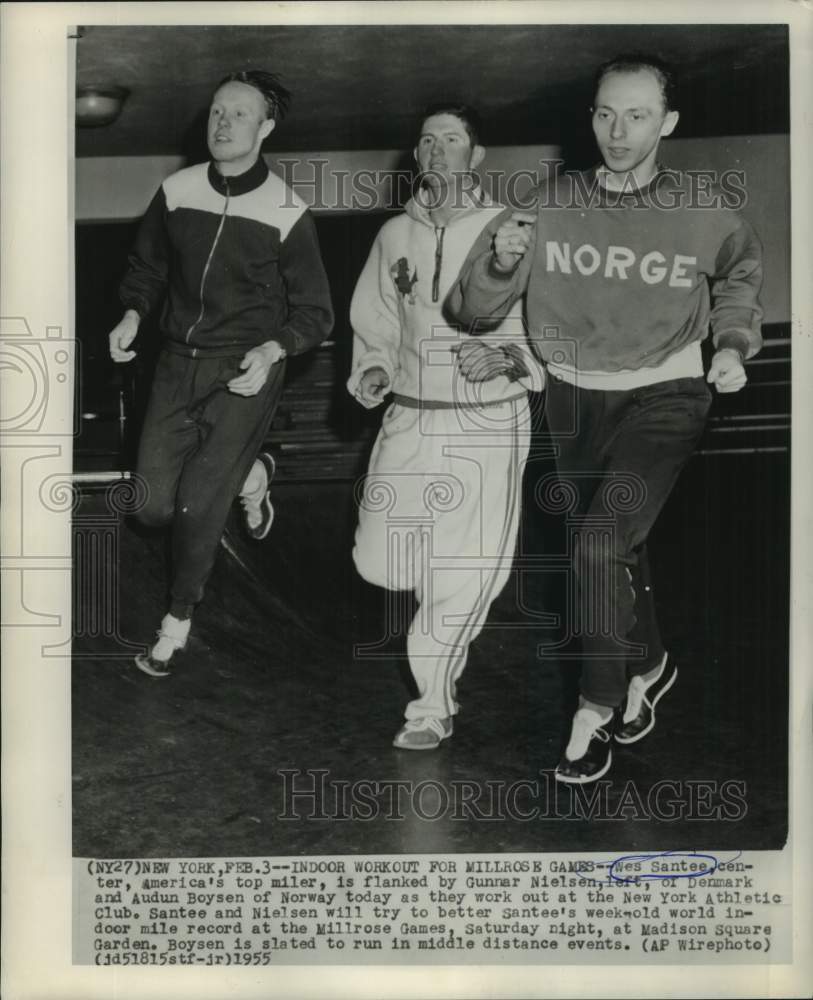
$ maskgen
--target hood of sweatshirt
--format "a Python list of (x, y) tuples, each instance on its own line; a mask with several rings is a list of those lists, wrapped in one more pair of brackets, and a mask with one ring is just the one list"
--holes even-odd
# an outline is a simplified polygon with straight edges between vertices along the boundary
[[(495, 203), (485, 191), (477, 184), (471, 188), (458, 192), (461, 210), (454, 213), (447, 226), (455, 225), (457, 221), (485, 208), (496, 208)], [(422, 186), (418, 191), (408, 202), (405, 208), (406, 214), (415, 221), (435, 229), (436, 224), (432, 219), (430, 214), (432, 206), (431, 193), (427, 188)]]

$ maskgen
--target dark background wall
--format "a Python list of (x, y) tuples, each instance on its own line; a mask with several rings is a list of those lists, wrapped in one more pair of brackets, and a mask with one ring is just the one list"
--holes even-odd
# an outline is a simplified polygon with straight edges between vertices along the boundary
[(763, 239), (767, 264), (763, 300), (769, 348), (750, 374), (759, 390), (720, 404), (709, 449), (787, 447), (789, 420), (790, 225), (788, 36), (784, 25), (670, 25), (223, 26), (219, 27), (91, 26), (77, 30), (77, 85), (114, 83), (130, 90), (122, 116), (111, 126), (77, 130), (75, 172), (76, 255), (76, 337), (82, 348), (77, 406), (84, 417), (74, 453), (77, 470), (129, 468), (157, 339), (154, 322), (145, 325), (136, 363), (114, 368), (107, 356), (107, 333), (120, 316), (116, 293), (138, 218), (163, 178), (186, 163), (205, 158), (202, 115), (214, 84), (228, 68), (272, 67), (295, 93), (292, 111), (271, 136), (266, 155), (273, 169), (286, 175), (282, 160), (297, 161), (294, 177), (313, 177), (312, 163), (320, 159), (326, 183), (297, 190), (313, 206), (338, 320), (330, 343), (289, 366), (287, 389), (273, 431), (283, 474), (292, 478), (349, 477), (360, 467), (379, 416), (361, 412), (343, 390), (350, 364), (351, 336), (347, 318), (350, 296), (374, 235), (392, 207), (384, 186), (370, 211), (357, 211), (335, 196), (336, 172), (408, 170), (413, 136), (426, 102), (457, 95), (477, 105), (485, 121), (486, 172), (536, 171), (541, 160), (561, 159), (574, 168), (596, 162), (588, 117), (595, 66), (619, 52), (644, 49), (671, 59), (682, 77), (679, 130), (663, 147), (664, 163), (680, 168), (743, 171), (749, 197), (746, 213)]

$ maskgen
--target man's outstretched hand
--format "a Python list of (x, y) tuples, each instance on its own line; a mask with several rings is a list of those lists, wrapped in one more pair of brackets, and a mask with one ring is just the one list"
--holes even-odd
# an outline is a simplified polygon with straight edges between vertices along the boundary
[(511, 368), (511, 363), (502, 350), (476, 339), (471, 339), (462, 341), (456, 349), (458, 368), (468, 382), (482, 382), (491, 380), (502, 374), (507, 373)]

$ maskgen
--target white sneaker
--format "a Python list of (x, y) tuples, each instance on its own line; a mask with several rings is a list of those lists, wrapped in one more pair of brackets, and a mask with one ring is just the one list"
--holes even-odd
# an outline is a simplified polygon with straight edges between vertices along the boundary
[(269, 452), (262, 452), (257, 458), (247, 479), (251, 479), (257, 473), (258, 486), (249, 493), (240, 493), (240, 500), (244, 510), (246, 531), (253, 540), (262, 540), (268, 535), (274, 518), (274, 509), (270, 499), (269, 484), (275, 473), (275, 461)]
[(435, 749), (445, 739), (452, 735), (453, 727), (452, 718), (437, 718), (428, 716), (408, 721), (396, 734), (392, 744), (397, 748), (412, 750), (428, 750)]

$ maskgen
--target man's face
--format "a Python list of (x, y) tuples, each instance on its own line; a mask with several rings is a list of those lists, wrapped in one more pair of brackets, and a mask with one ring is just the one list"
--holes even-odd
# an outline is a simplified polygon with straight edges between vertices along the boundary
[(262, 142), (274, 127), (274, 120), (266, 118), (265, 102), (260, 92), (251, 86), (240, 82), (228, 82), (218, 89), (214, 96), (210, 109), (207, 131), (208, 146), (212, 157), (218, 164), (247, 169), (252, 166), (258, 155)]
[(414, 154), (422, 173), (427, 175), (427, 181), (431, 184), (447, 183), (451, 184), (473, 169), (481, 162), (485, 152), (479, 144), (473, 147), (464, 123), (455, 115), (445, 113), (431, 116), (424, 121)]
[(678, 115), (676, 111), (666, 112), (660, 84), (654, 74), (646, 69), (630, 72), (622, 71), (612, 72), (605, 76), (597, 91), (592, 121), (594, 134), (606, 167), (615, 173), (624, 173), (642, 168), (644, 173), (654, 171), (658, 147), (661, 138), (670, 134), (677, 123)]

